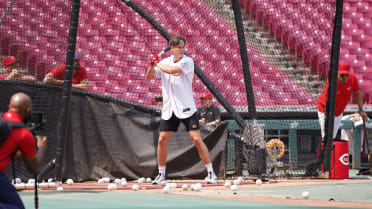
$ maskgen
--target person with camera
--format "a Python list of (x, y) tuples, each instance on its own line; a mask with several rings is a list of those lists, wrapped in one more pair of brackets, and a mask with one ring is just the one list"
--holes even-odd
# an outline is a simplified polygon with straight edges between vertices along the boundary
[[(0, 146), (0, 208), (12, 208), (24, 209), (24, 206), (14, 187), (7, 178), (4, 173), (7, 166), (11, 161), (13, 157), (17, 158), (22, 157), (28, 169), (31, 173), (35, 173), (38, 171), (43, 159), (47, 145), (47, 139), (45, 136), (41, 137), (37, 137), (37, 145), (38, 151), (35, 150), (35, 138), (29, 129), (20, 127), (22, 128), (13, 128), (7, 138)], [(31, 98), (26, 93), (15, 93), (10, 99), (8, 111), (3, 114), (2, 117), (5, 121), (14, 122), (27, 122), (31, 116), (32, 104)]]

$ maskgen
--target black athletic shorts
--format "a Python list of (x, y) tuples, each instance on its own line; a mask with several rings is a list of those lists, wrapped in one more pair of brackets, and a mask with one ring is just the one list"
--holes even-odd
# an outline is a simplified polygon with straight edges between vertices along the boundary
[(170, 119), (169, 120), (165, 120), (161, 119), (160, 124), (160, 131), (170, 131), (177, 132), (180, 122), (182, 122), (185, 126), (188, 133), (191, 130), (199, 130), (200, 128), (199, 124), (199, 120), (197, 112), (195, 112), (192, 116), (188, 118), (182, 119), (177, 118), (173, 112), (172, 115)]

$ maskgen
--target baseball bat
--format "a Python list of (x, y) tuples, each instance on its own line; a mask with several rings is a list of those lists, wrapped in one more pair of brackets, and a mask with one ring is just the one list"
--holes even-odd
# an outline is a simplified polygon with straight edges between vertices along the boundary
[(167, 46), (167, 47), (163, 49), (159, 54), (158, 52), (158, 57), (160, 57), (166, 52), (170, 50), (170, 45)]
[[(169, 44), (167, 47), (163, 49), (159, 54), (158, 52), (158, 54), (159, 59), (165, 52), (169, 51), (171, 47), (170, 46)], [(151, 64), (151, 61), (147, 62), (150, 64)]]
[(372, 157), (370, 152), (372, 151), (370, 150), (369, 149), (368, 134), (367, 130), (366, 123), (365, 119), (363, 117), (363, 125), (364, 135), (364, 139), (365, 145), (367, 149), (368, 162), (370, 175), (372, 174), (372, 160), (371, 156)]

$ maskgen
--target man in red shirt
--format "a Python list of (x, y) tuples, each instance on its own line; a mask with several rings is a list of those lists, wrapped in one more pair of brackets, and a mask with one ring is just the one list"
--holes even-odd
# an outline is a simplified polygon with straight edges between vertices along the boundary
[(0, 74), (0, 80), (20, 80), (31, 81), (35, 82), (36, 80), (34, 76), (21, 74), (20, 71), (20, 65), (19, 60), (15, 59), (17, 58), (13, 56), (7, 56), (2, 60), (3, 66), (6, 71), (6, 73), (4, 74)]
[[(349, 63), (345, 62), (339, 62), (338, 77), (337, 86), (336, 101), (335, 112), (334, 127), (333, 138), (335, 138), (337, 134), (340, 125), (344, 110), (348, 103), (353, 93), (354, 93), (357, 101), (357, 105), (359, 106), (359, 113), (364, 119), (368, 118), (366, 114), (363, 109), (363, 101), (359, 86), (358, 81), (354, 74), (350, 72), (350, 67)], [(322, 137), (323, 139), (325, 135), (325, 113), (326, 105), (328, 94), (328, 88), (329, 84), (328, 79), (325, 84), (324, 88), (318, 100), (317, 107), (318, 114)]]
[[(80, 65), (80, 63), (81, 53), (75, 53), (74, 61), (73, 66), (73, 70), (72, 87), (81, 89), (86, 90), (88, 89), (88, 78), (86, 68)], [(51, 72), (46, 75), (43, 81), (43, 83), (48, 84), (63, 84), (64, 82), (64, 76), (66, 68), (66, 64), (62, 64), (53, 69)]]
[[(22, 156), (29, 171), (33, 173), (37, 172), (42, 162), (46, 149), (46, 137), (38, 137), (37, 145), (38, 147), (38, 152), (35, 151), (35, 139), (31, 132), (26, 128), (13, 128), (11, 132), (0, 148), (0, 208), (15, 208), (24, 209), (24, 206), (14, 187), (7, 178), (4, 173), (6, 168), (13, 156)], [(26, 120), (31, 116), (32, 102), (29, 96), (23, 93), (16, 93), (11, 97), (8, 111), (2, 115), (3, 119), (7, 121), (21, 122)]]

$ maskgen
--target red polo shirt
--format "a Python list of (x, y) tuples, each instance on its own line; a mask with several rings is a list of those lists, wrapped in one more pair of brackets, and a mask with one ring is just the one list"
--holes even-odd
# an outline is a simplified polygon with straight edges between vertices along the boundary
[[(72, 84), (80, 84), (81, 82), (82, 81), (88, 79), (86, 68), (81, 66), (78, 70), (75, 71), (73, 75)], [(66, 65), (64, 64), (58, 66), (51, 71), (51, 73), (56, 79), (60, 80), (64, 80), (64, 74), (66, 69)]]
[[(353, 93), (353, 92), (357, 92), (360, 88), (357, 79), (354, 74), (350, 73), (347, 81), (345, 84), (341, 84), (338, 79), (337, 86), (336, 100), (335, 115), (336, 117), (342, 114), (350, 99)], [(324, 113), (325, 113), (325, 106), (327, 101), (329, 84), (327, 79), (327, 81), (321, 94), (318, 100), (317, 107), (318, 111)]]
[[(11, 160), (12, 154), (18, 150), (21, 150), (23, 157), (32, 157), (36, 155), (35, 146), (35, 140), (31, 132), (26, 128), (14, 128), (4, 143), (0, 147), (0, 172), (4, 172), (7, 166)], [(11, 111), (7, 111), (3, 116), (4, 120), (8, 121), (21, 122), (22, 120), (20, 116), (15, 112)]]

